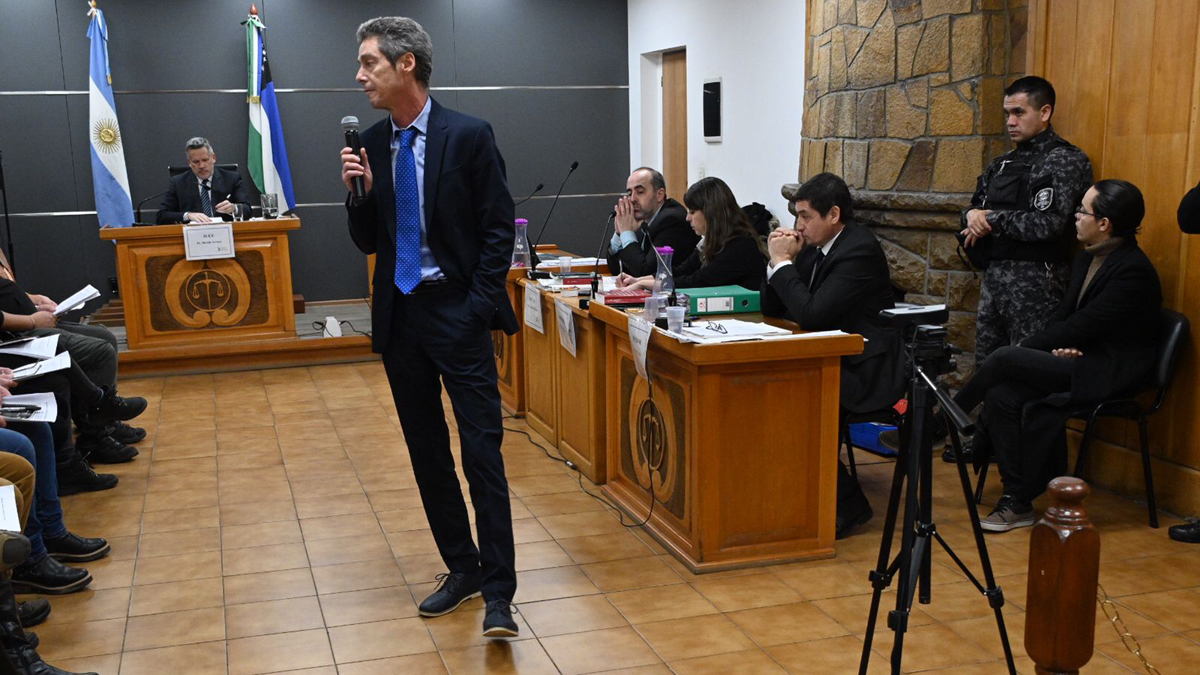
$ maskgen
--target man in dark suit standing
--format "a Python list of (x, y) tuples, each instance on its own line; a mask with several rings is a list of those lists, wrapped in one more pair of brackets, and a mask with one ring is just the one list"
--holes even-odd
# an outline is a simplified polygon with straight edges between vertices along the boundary
[[(853, 222), (853, 211), (849, 189), (840, 177), (822, 172), (802, 185), (795, 199), (797, 215), (796, 230), (776, 229), (768, 239), (769, 262), (766, 282), (761, 291), (763, 313), (769, 316), (784, 316), (810, 331), (838, 329), (866, 337), (863, 353), (842, 358), (840, 403), (843, 412), (868, 412), (894, 405), (903, 395), (905, 387), (901, 338), (879, 312), (895, 307), (889, 269), (882, 247), (869, 229)], [(839, 462), (837, 521), (837, 538), (842, 538), (853, 528), (868, 521), (874, 514), (861, 489), (844, 465)]]
[[(363, 132), (361, 157), (342, 149), (342, 180), (352, 192), (347, 203), (351, 238), (364, 253), (377, 255), (374, 280), (373, 349), (382, 356), (427, 517), (448, 574), (438, 576), (442, 583), (419, 607), (422, 616), (440, 616), (482, 593), (487, 606), (482, 633), (489, 638), (518, 635), (510, 604), (516, 589), (515, 558), (509, 494), (501, 452), (502, 418), (490, 329), (502, 329), (511, 334), (519, 328), (504, 287), (514, 239), (514, 204), (506, 183), (505, 166), (488, 123), (442, 107), (427, 94), (433, 61), (431, 39), (418, 23), (406, 17), (381, 17), (363, 23), (357, 31), (359, 69), (356, 77), (374, 108), (389, 111), (389, 116)], [(479, 546), (475, 545), (453, 459), (441, 396), (442, 382), (449, 394), (459, 433), (462, 463), (475, 509)], [(365, 199), (355, 199), (352, 181), (361, 176), (366, 188)]]
[(208, 140), (197, 136), (188, 141), (186, 150), (190, 172), (184, 172), (172, 178), (170, 188), (165, 195), (156, 217), (157, 224), (190, 223), (207, 223), (216, 220), (234, 220), (236, 215), (246, 219), (250, 213), (249, 199), (239, 173), (216, 167), (216, 156)]
[(676, 201), (666, 196), (665, 181), (661, 173), (649, 167), (639, 167), (628, 176), (625, 194), (615, 207), (614, 234), (609, 246), (608, 264), (611, 274), (626, 273), (636, 277), (656, 274), (658, 257), (651, 247), (670, 246), (673, 250), (672, 267), (677, 268), (692, 255), (700, 239), (686, 219), (686, 209)]

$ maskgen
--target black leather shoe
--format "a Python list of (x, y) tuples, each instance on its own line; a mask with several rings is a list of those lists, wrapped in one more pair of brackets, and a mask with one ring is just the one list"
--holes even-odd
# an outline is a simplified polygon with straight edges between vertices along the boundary
[(135, 448), (124, 445), (111, 436), (91, 437), (81, 436), (77, 444), (79, 452), (92, 463), (109, 464), (125, 463), (133, 460), (140, 452)]
[[(962, 440), (963, 462), (970, 465), (973, 461), (972, 444), (970, 440)], [(943, 462), (953, 464), (956, 462), (954, 449), (952, 444), (947, 443), (944, 451), (942, 457)]]
[(1192, 521), (1187, 523), (1173, 526), (1168, 529), (1168, 535), (1173, 540), (1188, 543), (1200, 543), (1200, 521)]
[(483, 636), (491, 638), (514, 637), (519, 636), (519, 629), (512, 617), (515, 609), (508, 600), (495, 600), (487, 603), (485, 617), (483, 623)]
[(35, 647), (26, 639), (7, 638), (3, 638), (4, 646), (4, 651), (14, 668), (14, 672), (24, 675), (99, 675), (95, 672), (81, 673), (74, 673), (59, 669), (44, 662), (37, 653)]
[(481, 595), (481, 576), (477, 574), (469, 575), (462, 573), (448, 573), (437, 575), (436, 579), (441, 582), (437, 589), (418, 606), (420, 615), (426, 617), (435, 617), (447, 614), (455, 610), (463, 603), (470, 599)]
[(108, 555), (111, 550), (109, 543), (104, 538), (91, 538), (81, 537), (69, 532), (65, 536), (54, 538), (44, 538), (44, 544), (51, 557), (63, 562), (87, 562), (97, 560)]
[(147, 406), (147, 402), (144, 398), (138, 397), (124, 398), (116, 394), (115, 390), (106, 387), (102, 398), (86, 412), (88, 419), (94, 422), (128, 421), (143, 413)]
[(28, 628), (41, 624), (48, 618), (51, 612), (51, 606), (49, 601), (44, 598), (34, 598), (27, 601), (18, 603), (18, 612), (22, 626)]
[(97, 474), (88, 462), (76, 454), (74, 458), (57, 465), (58, 491), (59, 496), (65, 496), (82, 492), (101, 491), (115, 488), (119, 482), (118, 476), (110, 474)]
[(873, 510), (864, 495), (860, 500), (852, 500), (851, 504), (838, 506), (836, 519), (835, 538), (841, 540), (850, 534), (853, 529), (870, 521), (873, 516)]
[(11, 582), (15, 593), (33, 593), (55, 595), (67, 594), (83, 590), (92, 580), (92, 575), (85, 569), (68, 567), (49, 556), (35, 563), (29, 563), (13, 568)]
[(141, 428), (131, 426), (123, 422), (118, 421), (113, 423), (108, 427), (111, 431), (107, 434), (120, 443), (124, 445), (133, 445), (145, 439), (147, 435), (146, 431)]

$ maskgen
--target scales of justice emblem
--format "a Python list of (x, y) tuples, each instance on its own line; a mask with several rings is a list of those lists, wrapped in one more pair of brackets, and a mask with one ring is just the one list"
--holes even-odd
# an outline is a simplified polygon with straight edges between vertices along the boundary
[(172, 267), (166, 279), (164, 290), (166, 302), (173, 317), (181, 324), (192, 329), (204, 328), (211, 325), (219, 327), (235, 326), (243, 320), (250, 308), (251, 294), (249, 278), (241, 265), (232, 258), (203, 261), (193, 261), (181, 260)]

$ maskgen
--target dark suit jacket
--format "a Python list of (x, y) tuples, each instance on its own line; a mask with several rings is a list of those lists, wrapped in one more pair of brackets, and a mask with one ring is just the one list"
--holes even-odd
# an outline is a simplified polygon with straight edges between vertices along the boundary
[[(156, 223), (161, 224), (182, 223), (184, 212), (203, 212), (195, 174), (189, 170), (172, 178), (170, 188), (164, 197), (156, 217)], [(248, 218), (250, 210), (249, 197), (239, 173), (216, 167), (211, 180), (211, 197), (213, 207), (226, 200), (239, 206)], [(232, 216), (213, 212), (224, 220), (232, 220)]]
[(890, 406), (902, 397), (905, 389), (904, 368), (901, 338), (890, 322), (878, 316), (880, 311), (894, 307), (893, 293), (887, 259), (875, 235), (864, 226), (852, 223), (846, 225), (818, 270), (812, 292), (808, 287), (819, 248), (804, 247), (793, 264), (779, 268), (761, 288), (762, 312), (769, 316), (784, 316), (809, 331), (838, 330), (862, 335), (866, 340), (863, 353), (842, 357), (841, 406), (852, 412), (869, 412)]
[(611, 274), (617, 274), (623, 271), (634, 276), (654, 275), (657, 270), (657, 257), (651, 246), (661, 247), (670, 246), (674, 251), (672, 261), (672, 271), (677, 274), (680, 267), (695, 251), (699, 238), (686, 219), (686, 209), (675, 200), (668, 198), (652, 221), (636, 231), (637, 242), (623, 248), (617, 252), (608, 256), (608, 266)]
[[(485, 326), (512, 334), (520, 329), (505, 287), (514, 239), (514, 205), (506, 183), (505, 164), (496, 146), (490, 123), (445, 108), (432, 100), (425, 146), (424, 175), (424, 211), (428, 246), (447, 280), (468, 290), (468, 305)], [(349, 227), (353, 241), (363, 253), (377, 255), (373, 284), (374, 296), (372, 311), (374, 351), (382, 353), (389, 340), (393, 309), (398, 292), (394, 284), (396, 233), (395, 202), (390, 151), (391, 121), (386, 117), (361, 134), (373, 177), (373, 187), (362, 205), (347, 204)]]
[(732, 285), (740, 285), (750, 290), (759, 289), (764, 279), (766, 261), (758, 246), (757, 236), (739, 236), (729, 241), (721, 251), (707, 264), (702, 264), (700, 252), (698, 249), (674, 271), (675, 288), (699, 288)]
[(1162, 295), (1160, 281), (1153, 264), (1134, 240), (1130, 239), (1107, 256), (1080, 299), (1080, 292), (1093, 256), (1084, 250), (1076, 257), (1066, 295), (1043, 330), (1025, 339), (1020, 346), (1046, 351), (1061, 348), (1077, 348), (1084, 354), (1075, 361), (1070, 398), (1061, 402), (1071, 404), (1093, 402), (1131, 393), (1147, 380), (1157, 360), (1158, 333)]
[(1180, 229), (1185, 233), (1192, 234), (1200, 234), (1200, 183), (1187, 193), (1181, 201), (1177, 214), (1177, 218)]

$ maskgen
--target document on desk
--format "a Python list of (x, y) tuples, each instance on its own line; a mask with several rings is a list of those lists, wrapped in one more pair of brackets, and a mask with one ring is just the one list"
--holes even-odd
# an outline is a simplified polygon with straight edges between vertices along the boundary
[(790, 331), (767, 324), (731, 319), (716, 321), (708, 321), (702, 320), (694, 321), (692, 326), (683, 328), (683, 335), (693, 341), (703, 344), (718, 344), (728, 342), (754, 340), (792, 335)]
[(91, 300), (100, 297), (99, 291), (89, 284), (84, 288), (77, 292), (60, 303), (53, 313), (56, 317), (81, 307)]
[(647, 364), (648, 343), (653, 329), (653, 324), (631, 314), (628, 317), (628, 330), (636, 368), (639, 375), (648, 381)]
[(19, 533), (23, 530), (19, 521), (19, 514), (15, 497), (15, 488), (12, 484), (0, 486), (0, 530)]
[(25, 338), (0, 344), (0, 354), (7, 354), (29, 358), (46, 359), (53, 357), (57, 350), (58, 334), (33, 338)]
[(18, 382), (28, 380), (49, 373), (69, 368), (71, 363), (69, 352), (65, 351), (51, 358), (33, 362), (17, 368), (13, 369), (13, 379)]
[(53, 393), (36, 393), (34, 394), (14, 395), (0, 399), (0, 417), (7, 421), (20, 422), (54, 422), (57, 418), (57, 406)]
[(541, 295), (536, 284), (528, 283), (524, 285), (524, 320), (525, 324), (540, 333), (545, 334), (542, 312)]
[(569, 352), (574, 358), (576, 355), (576, 337), (574, 327), (573, 314), (570, 305), (560, 299), (555, 299), (555, 306), (558, 331), (561, 346)]
[[(807, 339), (829, 337), (836, 337), (849, 335), (850, 334), (840, 330), (828, 330), (824, 331), (816, 331), (804, 333), (790, 333), (786, 335), (781, 335), (765, 336), (762, 338), (768, 340), (791, 339)], [(863, 338), (865, 343), (867, 338)]]

